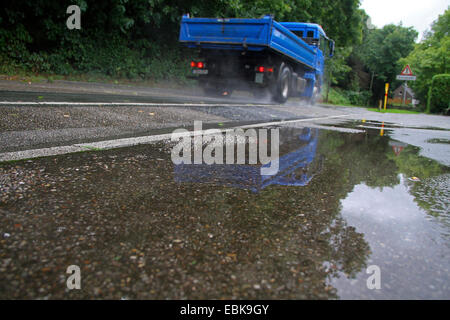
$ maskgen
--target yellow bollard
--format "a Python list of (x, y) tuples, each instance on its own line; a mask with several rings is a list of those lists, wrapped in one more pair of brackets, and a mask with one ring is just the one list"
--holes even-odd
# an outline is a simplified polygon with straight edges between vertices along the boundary
[(389, 83), (386, 83), (385, 86), (385, 92), (384, 107), (384, 111), (386, 111), (387, 100), (388, 96), (389, 87)]

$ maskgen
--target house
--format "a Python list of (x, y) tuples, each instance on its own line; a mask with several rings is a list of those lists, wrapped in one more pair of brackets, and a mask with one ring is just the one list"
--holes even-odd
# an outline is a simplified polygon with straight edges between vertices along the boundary
[[(390, 104), (396, 103), (394, 104), (402, 104), (403, 102), (405, 86), (401, 85), (396, 89), (394, 91), (394, 95), (392, 99), (388, 99)], [(411, 88), (407, 87), (406, 88), (406, 92), (405, 103), (406, 105), (411, 104), (413, 103), (414, 97), (414, 93)]]

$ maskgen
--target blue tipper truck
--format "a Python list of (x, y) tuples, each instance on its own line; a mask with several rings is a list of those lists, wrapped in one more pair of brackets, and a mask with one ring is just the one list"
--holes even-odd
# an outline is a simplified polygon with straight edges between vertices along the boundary
[(332, 57), (334, 49), (334, 41), (328, 38), (321, 26), (317, 24), (294, 22), (276, 22), (271, 15), (267, 15), (259, 19), (219, 18), (192, 18), (185, 14), (181, 21), (179, 40), (182, 44), (190, 48), (198, 49), (197, 58), (190, 62), (193, 76), (197, 79), (207, 95), (230, 95), (234, 89), (250, 89), (256, 96), (268, 90), (274, 100), (283, 103), (291, 96), (301, 97), (313, 103), (321, 91), (323, 81), (325, 57)]

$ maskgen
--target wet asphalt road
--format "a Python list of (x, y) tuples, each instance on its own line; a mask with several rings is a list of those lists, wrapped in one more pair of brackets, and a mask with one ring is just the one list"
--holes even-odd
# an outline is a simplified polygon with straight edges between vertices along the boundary
[[(26, 106), (20, 105), (0, 106), (0, 139), (3, 152), (168, 132), (180, 127), (191, 127), (194, 120), (202, 120), (207, 126), (220, 128), (242, 124), (298, 119), (306, 121), (269, 126), (280, 129), (280, 173), (263, 182), (254, 165), (174, 165), (169, 154), (174, 144), (166, 141), (125, 148), (69, 154), (0, 164), (0, 298), (11, 299), (327, 299), (448, 299), (450, 295), (449, 259), (450, 255), (449, 172), (450, 123), (447, 117), (416, 115), (381, 115), (360, 109), (319, 106), (300, 106), (296, 100), (283, 107), (259, 101), (257, 106), (249, 105), (246, 96), (210, 100), (183, 92), (195, 106)], [(90, 87), (61, 84), (52, 92), (47, 86), (25, 89), (23, 84), (0, 84), (10, 90), (0, 92), (1, 101), (14, 101), (21, 94), (21, 101), (107, 101), (102, 93), (84, 92)], [(81, 266), (82, 290), (69, 290), (66, 286), (68, 265)], [(367, 268), (376, 265), (381, 270), (381, 289), (369, 290)], [(117, 99), (135, 102), (124, 88), (98, 87), (119, 92)], [(140, 102), (159, 102), (137, 90)], [(162, 90), (171, 97), (167, 101), (179, 103), (179, 94)], [(54, 96), (46, 100), (46, 89)]]

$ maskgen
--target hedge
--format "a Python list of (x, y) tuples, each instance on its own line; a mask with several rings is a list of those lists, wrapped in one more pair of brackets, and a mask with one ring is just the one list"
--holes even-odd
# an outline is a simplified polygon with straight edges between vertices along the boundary
[(429, 89), (427, 107), (427, 113), (441, 113), (448, 114), (450, 111), (450, 74), (441, 74), (435, 75), (432, 79), (432, 83)]

